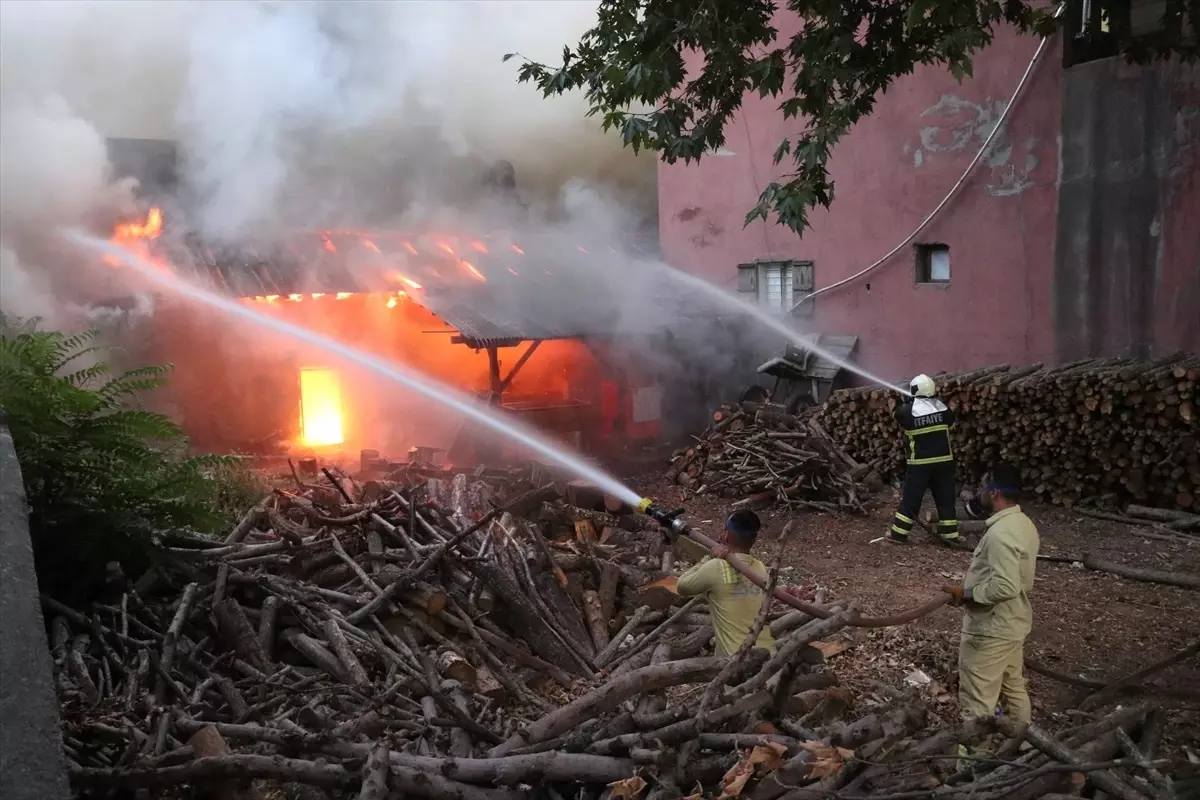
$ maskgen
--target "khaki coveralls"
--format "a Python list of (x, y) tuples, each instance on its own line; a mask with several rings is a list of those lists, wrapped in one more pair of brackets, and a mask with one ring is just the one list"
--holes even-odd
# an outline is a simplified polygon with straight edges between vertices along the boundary
[[(765, 599), (763, 590), (735, 570), (725, 559), (706, 558), (678, 578), (677, 592), (685, 598), (706, 593), (714, 626), (717, 655), (730, 655), (736, 652), (750, 631)], [(766, 649), (773, 655), (777, 649), (769, 627), (764, 627), (757, 637), (755, 646)], [(765, 578), (768, 570), (761, 561), (747, 554), (730, 554), (727, 558), (736, 558), (753, 567)]]
[(1018, 722), (1030, 722), (1031, 707), (1023, 671), (1023, 646), (1032, 626), (1032, 609), (1029, 596), (1034, 586), (1035, 565), (1040, 542), (1036, 527), (1017, 505), (994, 514), (986, 521), (987, 529), (975, 550), (964, 584), (976, 605), (965, 610), (959, 654), (959, 705), (963, 719), (994, 715), (997, 704), (1002, 701), (1007, 715)]

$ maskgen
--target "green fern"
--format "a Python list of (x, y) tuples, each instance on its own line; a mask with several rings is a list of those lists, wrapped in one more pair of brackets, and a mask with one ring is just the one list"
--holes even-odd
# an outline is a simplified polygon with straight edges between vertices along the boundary
[[(143, 367), (113, 376), (104, 362), (81, 366), (83, 358), (96, 358), (103, 350), (92, 331), (75, 335), (39, 330), (36, 321), (9, 320), (0, 315), (0, 420), (9, 426), (21, 465), (28, 498), (40, 579), (50, 591), (89, 591), (108, 560), (120, 560), (129, 573), (146, 564), (153, 537), (178, 530), (209, 532), (219, 529), (251, 503), (237, 488), (249, 482), (236, 458), (216, 456), (186, 457), (186, 436), (167, 416), (140, 409), (139, 395), (164, 385), (170, 366)], [(230, 504), (230, 486), (239, 506)]]

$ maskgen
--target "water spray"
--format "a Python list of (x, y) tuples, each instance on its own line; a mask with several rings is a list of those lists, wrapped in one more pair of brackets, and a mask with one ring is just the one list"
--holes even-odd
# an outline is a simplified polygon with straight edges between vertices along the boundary
[(797, 346), (812, 352), (844, 369), (880, 386), (893, 390), (906, 397), (913, 396), (906, 388), (897, 386), (874, 374), (837, 356), (801, 334), (761, 307), (736, 296), (707, 281), (660, 262), (661, 271), (673, 280), (699, 290), (723, 304), (755, 319)]
[(478, 403), (471, 397), (428, 376), (354, 348), (305, 328), (258, 312), (239, 302), (198, 287), (174, 274), (169, 268), (161, 267), (118, 245), (77, 230), (64, 231), (66, 239), (89, 249), (120, 260), (145, 278), (177, 294), (307, 343), (403, 385), (436, 402), (459, 412), (499, 434), (511, 439), (596, 485), (606, 492), (634, 506), (643, 502), (638, 494), (578, 455), (564, 450), (548, 441), (532, 429), (509, 418), (505, 418)]

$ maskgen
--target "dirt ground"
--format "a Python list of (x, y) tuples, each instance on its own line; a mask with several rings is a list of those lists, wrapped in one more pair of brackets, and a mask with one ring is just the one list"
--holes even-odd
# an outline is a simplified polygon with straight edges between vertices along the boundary
[[(1167, 586), (1131, 581), (1111, 574), (1089, 571), (1080, 564), (1039, 561), (1033, 598), (1035, 626), (1026, 646), (1026, 656), (1059, 672), (1101, 680), (1127, 675), (1200, 639), (1200, 592)], [(907, 545), (871, 541), (886, 534), (899, 494), (890, 489), (880, 493), (869, 516), (839, 516), (774, 509), (759, 512), (766, 526), (755, 553), (769, 564), (779, 546), (778, 537), (787, 521), (797, 521), (785, 542), (781, 568), (786, 584), (827, 589), (832, 597), (857, 600), (864, 613), (884, 615), (915, 607), (932, 598), (942, 585), (962, 582), (971, 553), (944, 548), (918, 528)], [(873, 679), (896, 687), (919, 669), (932, 680), (923, 690), (933, 702), (935, 715), (948, 720), (956, 717), (956, 661), (960, 613), (947, 607), (905, 627), (872, 631), (862, 645), (838, 656), (830, 664), (845, 682), (867, 687)], [(1052, 506), (1035, 505), (1024, 508), (1039, 528), (1042, 554), (1078, 556), (1085, 552), (1127, 565), (1200, 574), (1200, 538), (1191, 544), (1160, 541), (1137, 536), (1140, 528), (1095, 519)], [(1196, 746), (1200, 739), (1200, 659), (1192, 659), (1163, 672), (1154, 683), (1190, 692), (1190, 699), (1157, 698), (1169, 708), (1171, 744)], [(644, 476), (635, 482), (642, 493), (666, 505), (688, 508), (687, 520), (702, 532), (715, 536), (730, 508), (729, 501), (705, 497), (683, 499), (683, 490), (655, 476)], [(1076, 715), (1069, 713), (1089, 691), (1028, 672), (1036, 720), (1055, 728), (1066, 724)]]

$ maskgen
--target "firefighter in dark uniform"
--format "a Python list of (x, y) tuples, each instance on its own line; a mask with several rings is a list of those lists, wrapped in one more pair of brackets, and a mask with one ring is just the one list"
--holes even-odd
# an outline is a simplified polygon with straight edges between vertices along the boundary
[(937, 532), (944, 544), (961, 547), (962, 540), (958, 530), (955, 507), (955, 464), (950, 437), (950, 430), (955, 421), (955, 414), (936, 395), (936, 385), (928, 375), (920, 374), (911, 381), (912, 398), (895, 409), (894, 416), (903, 429), (907, 464), (900, 505), (890, 530), (890, 540), (907, 543), (927, 489), (932, 492), (938, 513)]

